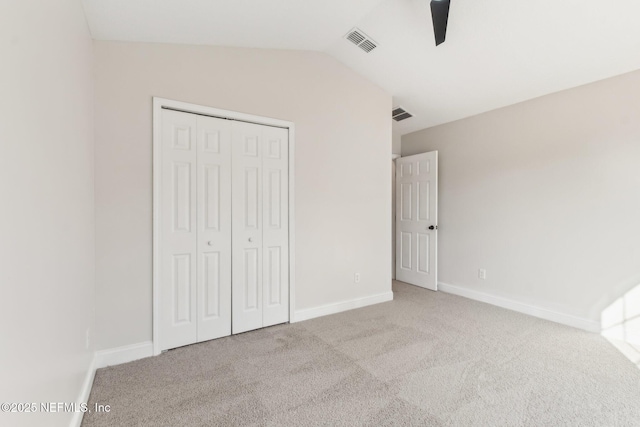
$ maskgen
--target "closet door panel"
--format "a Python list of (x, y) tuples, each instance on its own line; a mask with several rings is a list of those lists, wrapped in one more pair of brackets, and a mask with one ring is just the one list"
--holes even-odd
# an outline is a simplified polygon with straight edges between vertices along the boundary
[(196, 290), (197, 272), (196, 179), (197, 156), (196, 151), (196, 116), (190, 114), (168, 110), (162, 110), (162, 136), (161, 151), (162, 163), (160, 204), (161, 274), (159, 306), (160, 310), (160, 346), (162, 350), (177, 347), (197, 342)]
[(263, 245), (263, 287), (264, 291), (263, 306), (263, 326), (269, 326), (289, 321), (289, 313), (288, 220), (288, 130), (272, 127), (265, 127), (263, 134)]
[(230, 335), (231, 331), (231, 123), (227, 120), (204, 116), (197, 116), (197, 193), (197, 243), (198, 259), (197, 298), (197, 341), (203, 341)]
[(262, 239), (263, 219), (263, 206), (262, 145), (264, 126), (234, 121), (232, 125), (232, 270), (233, 279), (232, 292), (232, 333), (239, 333), (263, 327), (263, 311), (262, 307), (263, 293), (263, 243)]

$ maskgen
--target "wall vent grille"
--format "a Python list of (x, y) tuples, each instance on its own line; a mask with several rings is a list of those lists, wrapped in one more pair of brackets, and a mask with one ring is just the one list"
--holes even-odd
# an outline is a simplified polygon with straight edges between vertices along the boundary
[(414, 116), (402, 107), (394, 107), (392, 111), (392, 118), (398, 122)]
[(350, 41), (354, 44), (359, 47), (364, 51), (368, 53), (375, 49), (378, 45), (373, 40), (358, 28), (354, 28), (344, 37)]

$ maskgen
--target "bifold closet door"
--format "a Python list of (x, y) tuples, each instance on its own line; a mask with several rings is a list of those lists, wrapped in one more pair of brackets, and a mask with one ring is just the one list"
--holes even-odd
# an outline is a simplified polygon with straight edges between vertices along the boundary
[(232, 179), (233, 185), (232, 208), (233, 217), (232, 244), (233, 297), (232, 302), (232, 333), (238, 333), (289, 321), (288, 228), (288, 131), (284, 129), (241, 122), (232, 122)]
[(173, 348), (231, 334), (231, 133), (230, 122), (224, 120), (169, 110), (162, 110), (162, 158), (160, 218), (161, 277), (159, 301), (160, 315), (160, 349)]
[(231, 217), (231, 121), (205, 116), (197, 116), (198, 143), (197, 166), (197, 223), (198, 227), (197, 238), (198, 261), (197, 282), (197, 342), (204, 341), (231, 335), (231, 234), (232, 230)]

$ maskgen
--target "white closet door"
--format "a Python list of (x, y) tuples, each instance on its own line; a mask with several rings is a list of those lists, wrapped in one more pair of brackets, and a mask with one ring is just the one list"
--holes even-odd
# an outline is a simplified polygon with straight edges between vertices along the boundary
[(262, 193), (262, 154), (263, 126), (241, 122), (233, 122), (232, 143), (232, 177), (233, 183), (232, 210), (233, 214), (232, 225), (232, 272), (233, 276), (232, 293), (232, 333), (239, 333), (263, 327), (262, 290), (262, 260), (263, 256), (262, 233), (263, 212)]
[(288, 130), (274, 127), (264, 127), (262, 145), (263, 191), (263, 323), (264, 327), (286, 322), (289, 320), (288, 222)]
[(284, 129), (167, 110), (162, 110), (162, 158), (160, 214), (160, 244), (161, 274), (159, 299), (160, 309), (160, 348), (164, 350), (289, 321), (288, 174), (288, 130)]
[(197, 342), (203, 341), (230, 335), (231, 331), (231, 121), (204, 116), (197, 116), (197, 122), (197, 244), (198, 267), (197, 282)]
[(162, 110), (162, 187), (160, 208), (161, 212), (161, 240), (160, 327), (162, 332), (160, 336), (160, 349), (174, 348), (196, 342), (197, 336), (196, 297), (197, 228), (196, 215), (196, 115), (167, 110)]
[(285, 322), (289, 320), (288, 227), (288, 131), (284, 129), (241, 122), (233, 122), (232, 142), (233, 206), (232, 256), (233, 260), (233, 334)]

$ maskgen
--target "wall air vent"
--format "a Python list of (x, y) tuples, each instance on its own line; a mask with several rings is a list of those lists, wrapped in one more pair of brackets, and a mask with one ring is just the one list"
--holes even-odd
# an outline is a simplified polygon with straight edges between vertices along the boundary
[(368, 53), (377, 47), (377, 44), (368, 36), (358, 28), (354, 28), (344, 37), (359, 47), (364, 51)]
[(392, 111), (392, 118), (397, 122), (413, 117), (413, 115), (405, 110), (403, 107), (395, 107)]

